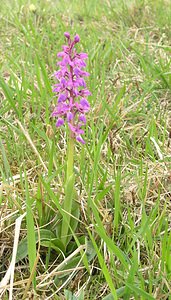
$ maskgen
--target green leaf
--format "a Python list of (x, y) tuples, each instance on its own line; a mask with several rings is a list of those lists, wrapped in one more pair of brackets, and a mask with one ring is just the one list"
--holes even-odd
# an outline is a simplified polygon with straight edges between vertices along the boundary
[(64, 246), (60, 240), (59, 239), (55, 239), (53, 240), (44, 240), (40, 242), (41, 246), (44, 246), (45, 247), (54, 249), (57, 253), (61, 253), (62, 251), (62, 254), (65, 250)]
[(112, 278), (109, 272), (102, 255), (101, 254), (95, 241), (95, 240), (89, 230), (88, 231), (89, 235), (91, 239), (93, 245), (97, 254), (100, 265), (105, 278), (108, 285), (114, 298), (114, 300), (117, 300), (118, 299), (115, 287), (114, 286)]
[[(30, 199), (28, 185), (26, 174), (25, 170), (24, 172), (25, 180), (26, 199), (26, 216), (27, 232), (27, 236), (28, 250), (29, 262), (30, 272), (31, 274), (36, 260), (36, 246), (35, 231), (33, 214), (32, 207), (32, 200)], [(34, 274), (33, 281), (34, 289), (36, 286), (36, 272)]]
[(10, 176), (12, 179), (12, 176), (9, 163), (8, 160), (4, 146), (0, 137), (0, 148), (2, 155), (3, 162), (5, 171), (5, 175), (8, 180), (9, 180)]
[(71, 291), (67, 290), (64, 290), (64, 294), (66, 298), (66, 300), (76, 300), (79, 298), (77, 298), (73, 295)]
[(121, 172), (119, 169), (118, 171), (115, 178), (115, 184), (114, 201), (114, 227), (117, 233), (118, 230), (120, 214), (121, 211), (120, 206), (120, 190), (121, 176)]
[(65, 281), (68, 277), (69, 276), (71, 275), (71, 270), (69, 269), (73, 269), (74, 270), (79, 263), (80, 260), (80, 265), (78, 266), (82, 265), (81, 259), (81, 255), (77, 255), (79, 256), (74, 257), (61, 268), (60, 271), (65, 271), (61, 273), (63, 274), (57, 275), (56, 274), (55, 280), (55, 284), (58, 284), (61, 280), (61, 279)]
[(13, 92), (12, 90), (6, 83), (3, 79), (4, 78), (0, 78), (0, 86), (2, 89), (5, 95), (7, 100), (9, 103), (11, 107), (16, 112), (17, 116), (19, 115), (18, 111), (16, 107), (15, 102), (13, 98)]
[[(75, 190), (74, 188), (74, 198), (72, 202), (72, 206), (71, 215), (72, 215), (70, 221), (70, 225), (73, 231), (75, 232), (77, 228), (78, 224), (79, 220), (78, 222), (80, 215), (80, 204), (76, 201), (77, 195), (76, 191)], [(72, 237), (71, 231), (69, 229), (67, 241), (67, 246)]]
[(86, 241), (87, 248), (86, 249), (86, 255), (89, 263), (90, 262), (91, 262), (94, 257), (95, 257), (96, 253), (95, 249), (91, 240), (90, 241)]
[[(66, 183), (65, 193), (65, 197), (63, 205), (63, 207), (66, 212), (67, 221), (66, 222), (66, 218), (64, 218), (62, 219), (61, 232), (61, 238), (64, 245), (67, 246), (68, 240), (69, 240), (68, 238), (69, 228), (71, 216), (70, 215), (72, 210), (72, 206), (73, 200), (72, 202), (74, 190), (74, 185), (75, 177), (73, 173), (69, 178), (67, 182)], [(68, 211), (69, 214), (67, 214)]]
[(82, 289), (78, 297), (77, 296), (77, 300), (84, 300), (84, 290)]
[(169, 273), (171, 273), (171, 232), (168, 237), (167, 245), (166, 254), (166, 265)]
[[(129, 272), (126, 283), (129, 284), (133, 283), (134, 281), (134, 277), (138, 269), (138, 252), (137, 254), (136, 250), (135, 248), (132, 261), (132, 265), (129, 271)], [(131, 295), (130, 288), (129, 290), (128, 286), (126, 286), (125, 291), (125, 296), (124, 300), (129, 300)]]
[(104, 199), (105, 195), (110, 191), (113, 185), (112, 183), (111, 185), (110, 185), (104, 189), (99, 193), (97, 194), (96, 201), (102, 201), (100, 200)]
[(143, 297), (143, 299), (146, 298), (144, 299), (151, 300), (155, 300), (155, 298), (143, 290), (129, 283), (130, 284), (126, 283), (127, 288), (128, 287), (134, 292), (138, 295)]
[[(28, 254), (28, 244), (27, 237), (26, 237), (19, 243), (17, 252), (16, 261), (17, 262), (25, 258)], [(50, 240), (55, 239), (55, 235), (49, 230), (44, 229), (40, 229), (40, 242), (44, 240), (48, 241), (52, 241)], [(36, 230), (35, 235), (35, 242), (37, 243), (39, 239), (38, 233)], [(56, 243), (55, 245), (57, 246)]]
[(68, 290), (64, 290), (64, 294), (66, 298), (66, 300), (84, 300), (84, 290), (81, 290), (79, 295), (77, 296), (76, 297), (73, 293), (72, 295), (72, 292)]
[(98, 212), (93, 202), (90, 202), (90, 204), (92, 208), (96, 221), (97, 224), (94, 225), (98, 234), (99, 234), (101, 238), (105, 241), (107, 246), (111, 251), (111, 252), (115, 254), (127, 270), (129, 269), (128, 265), (129, 266), (126, 255), (114, 244), (114, 241), (107, 236), (102, 223), (99, 216)]
[[(116, 290), (117, 295), (119, 298), (123, 296), (125, 293), (125, 286), (122, 287)], [(114, 298), (112, 294), (111, 293), (109, 294), (102, 299), (103, 300), (114, 300)]]
[(110, 294), (106, 296), (101, 300), (114, 300), (114, 298), (112, 294), (110, 292)]

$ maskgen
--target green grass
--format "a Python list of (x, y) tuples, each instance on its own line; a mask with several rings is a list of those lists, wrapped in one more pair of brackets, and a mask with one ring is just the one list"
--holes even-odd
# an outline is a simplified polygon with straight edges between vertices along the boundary
[[(3, 278), (11, 260), (15, 219), (26, 211), (28, 216), (23, 219), (20, 234), (21, 243), (15, 268), (13, 299), (21, 299), (33, 292), (35, 299), (74, 299), (78, 300), (99, 299), (105, 300), (120, 299), (169, 299), (171, 292), (171, 168), (171, 32), (171, 2), (166, 0), (94, 1), (89, 0), (59, 1), (38, 0), (28, 1), (21, 0), (13, 1), (8, 0), (1, 3), (0, 76), (0, 199), (1, 211), (0, 226), (1, 230), (0, 247), (0, 279)], [(79, 226), (70, 242), (67, 255), (61, 254), (61, 242), (58, 238), (57, 225), (60, 221), (61, 202), (64, 198), (64, 184), (66, 165), (66, 134), (64, 129), (56, 130), (55, 121), (50, 117), (52, 106), (56, 101), (51, 88), (54, 82), (52, 75), (56, 68), (56, 55), (64, 41), (64, 31), (80, 35), (81, 40), (78, 49), (89, 54), (88, 69), (91, 75), (87, 84), (93, 95), (89, 99), (91, 106), (85, 135), (86, 143), (85, 148), (77, 143), (75, 154), (75, 180), (81, 212)], [(8, 288), (4, 293), (2, 299), (8, 299)], [(78, 215), (73, 213), (76, 220)]]

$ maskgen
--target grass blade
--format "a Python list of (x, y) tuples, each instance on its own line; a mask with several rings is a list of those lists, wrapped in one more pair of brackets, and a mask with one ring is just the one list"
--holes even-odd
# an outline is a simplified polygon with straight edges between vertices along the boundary
[[(24, 172), (25, 176), (25, 181), (26, 199), (26, 215), (27, 233), (27, 238), (28, 250), (29, 262), (30, 272), (31, 274), (36, 260), (36, 241), (35, 234), (34, 221), (32, 207), (32, 202), (29, 195), (28, 183), (26, 175), (26, 172)], [(35, 271), (33, 278), (33, 285), (35, 289), (36, 287), (36, 273)]]

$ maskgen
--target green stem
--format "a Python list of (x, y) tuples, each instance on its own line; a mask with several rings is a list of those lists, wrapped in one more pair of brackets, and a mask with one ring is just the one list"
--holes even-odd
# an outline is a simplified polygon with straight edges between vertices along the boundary
[(71, 135), (71, 133), (68, 141), (68, 153), (67, 168), (67, 172), (66, 183), (70, 177), (70, 175), (71, 177), (73, 173), (73, 169), (74, 155), (74, 139)]
[(67, 212), (63, 218), (62, 221), (61, 235), (61, 239), (66, 249), (67, 244), (68, 234), (69, 233), (70, 217), (72, 209), (73, 196), (74, 184), (74, 174), (73, 170), (74, 156), (74, 139), (70, 133), (70, 136), (68, 142), (68, 151), (67, 168), (67, 172), (65, 190), (65, 197), (63, 205), (63, 209)]

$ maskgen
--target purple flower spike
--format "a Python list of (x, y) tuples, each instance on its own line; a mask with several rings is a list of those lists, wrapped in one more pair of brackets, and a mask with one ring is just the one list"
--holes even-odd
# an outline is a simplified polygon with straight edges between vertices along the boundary
[(90, 91), (87, 89), (86, 84), (84, 77), (91, 75), (85, 71), (86, 64), (85, 60), (89, 57), (86, 53), (77, 53), (75, 46), (81, 40), (78, 34), (75, 35), (74, 40), (71, 40), (69, 32), (65, 32), (64, 35), (67, 39), (68, 45), (62, 46), (62, 51), (56, 55), (61, 59), (57, 64), (60, 69), (54, 73), (57, 82), (54, 86), (53, 92), (55, 92), (57, 97), (57, 104), (51, 116), (58, 118), (56, 124), (57, 128), (61, 126), (67, 121), (69, 128), (72, 133), (72, 137), (76, 139), (79, 143), (86, 144), (81, 135), (85, 133), (81, 126), (86, 126), (86, 118), (85, 114), (90, 110), (90, 105), (87, 99), (87, 96), (91, 95)]

